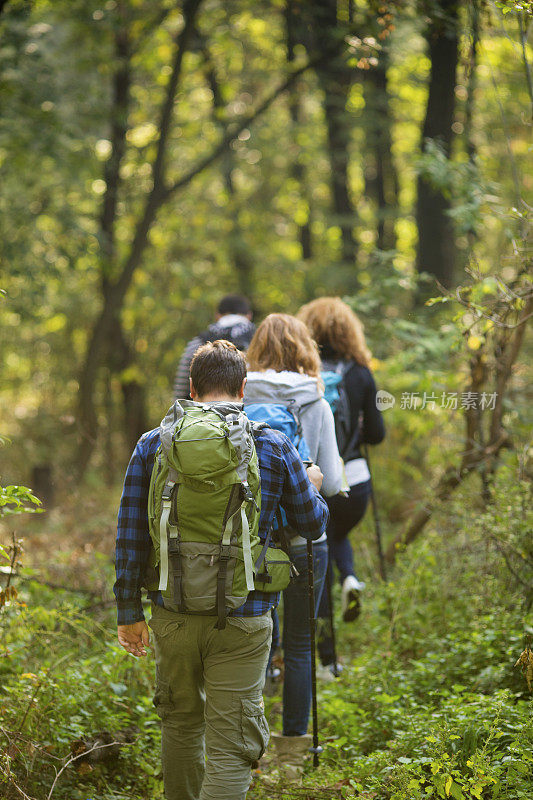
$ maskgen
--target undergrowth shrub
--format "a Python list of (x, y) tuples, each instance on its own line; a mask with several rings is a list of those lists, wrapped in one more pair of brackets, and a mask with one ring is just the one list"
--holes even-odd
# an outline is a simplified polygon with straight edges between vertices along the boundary
[[(427, 797), (461, 800), (520, 800), (531, 797), (533, 737), (531, 695), (516, 662), (533, 619), (528, 605), (529, 485), (509, 470), (502, 470), (493, 487), (494, 506), (485, 507), (470, 495), (471, 484), (465, 485), (455, 501), (435, 517), (424, 536), (399, 555), (389, 583), (367, 583), (362, 616), (355, 625), (339, 624), (339, 646), (347, 664), (340, 680), (319, 689), (320, 736), (326, 747), (318, 771), (306, 773), (303, 786), (287, 786), (277, 780), (275, 767), (267, 762), (250, 792), (249, 799), (351, 797), (361, 800), (416, 800)], [(35, 572), (24, 570), (17, 578), (18, 597), (10, 596), (0, 612), (0, 797), (10, 800), (26, 795), (31, 800), (46, 800), (61, 769), (50, 800), (154, 800), (162, 795), (159, 753), (159, 721), (152, 706), (153, 660), (133, 660), (115, 644), (114, 614), (87, 594), (62, 593), (37, 582)], [(113, 583), (111, 564), (96, 555), (94, 573)], [(272, 720), (280, 699), (274, 697), (268, 704)], [(70, 560), (66, 551), (62, 554), (67, 569)]]
[[(533, 623), (524, 588), (503, 559), (500, 542), (511, 543), (514, 549), (527, 554), (531, 531), (530, 486), (512, 470), (504, 468), (493, 483), (493, 504), (484, 509), (480, 501), (470, 496), (471, 483), (433, 520), (424, 536), (399, 555), (389, 583), (368, 583), (363, 600), (363, 613), (356, 625), (339, 625), (340, 652), (352, 656), (339, 680), (320, 688), (319, 711), (321, 742), (326, 745), (319, 770), (305, 774), (305, 789), (277, 784), (276, 798), (353, 797), (359, 800), (417, 800), (428, 797), (461, 800), (520, 800), (533, 797), (533, 731), (532, 700), (526, 680), (516, 664)], [(273, 796), (266, 777), (258, 781), (251, 796), (255, 800)], [(527, 562), (523, 559), (520, 576), (528, 582)]]
[(102, 625), (65, 602), (57, 608), (46, 608), (37, 604), (38, 596), (25, 595), (29, 605), (24, 610), (6, 609), (3, 618), (3, 652), (0, 661), (1, 704), (0, 795), (10, 800), (21, 796), (20, 791), (37, 800), (47, 798), (59, 769), (71, 758), (93, 749), (91, 753), (77, 759), (63, 772), (53, 790), (53, 797), (70, 799), (152, 797), (160, 792), (159, 762), (159, 721), (152, 706), (152, 660), (135, 662), (116, 643), (111, 618)]

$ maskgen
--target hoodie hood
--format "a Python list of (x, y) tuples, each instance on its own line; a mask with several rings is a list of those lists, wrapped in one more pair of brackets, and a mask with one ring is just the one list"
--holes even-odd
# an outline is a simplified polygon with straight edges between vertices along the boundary
[(247, 349), (255, 332), (255, 325), (245, 316), (232, 314), (221, 317), (217, 322), (212, 324), (200, 337), (204, 342), (220, 339), (226, 339), (232, 342), (237, 347), (242, 350)]
[(275, 370), (267, 370), (263, 372), (248, 371), (243, 403), (271, 403), (276, 402), (287, 404), (293, 401), (299, 406), (304, 406), (319, 399), (323, 394), (319, 392), (317, 378), (295, 372), (287, 371), (276, 372)]

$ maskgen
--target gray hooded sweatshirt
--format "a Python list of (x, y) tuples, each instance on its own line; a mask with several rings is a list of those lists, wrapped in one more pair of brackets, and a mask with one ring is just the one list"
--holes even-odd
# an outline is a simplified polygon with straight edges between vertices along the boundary
[(343, 483), (342, 463), (338, 450), (335, 433), (334, 419), (330, 406), (319, 391), (317, 379), (300, 373), (285, 371), (266, 370), (262, 372), (248, 371), (244, 397), (244, 403), (273, 403), (277, 401), (284, 404), (293, 399), (301, 407), (300, 418), (303, 435), (309, 449), (311, 458), (320, 468), (324, 476), (321, 492), (327, 497), (335, 495), (341, 490)]

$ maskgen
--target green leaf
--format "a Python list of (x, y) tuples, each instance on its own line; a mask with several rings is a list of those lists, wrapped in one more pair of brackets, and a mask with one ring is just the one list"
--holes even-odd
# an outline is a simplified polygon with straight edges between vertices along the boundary
[(464, 800), (464, 795), (462, 791), (460, 786), (454, 781), (453, 781), (450, 787), (450, 795), (457, 800)]

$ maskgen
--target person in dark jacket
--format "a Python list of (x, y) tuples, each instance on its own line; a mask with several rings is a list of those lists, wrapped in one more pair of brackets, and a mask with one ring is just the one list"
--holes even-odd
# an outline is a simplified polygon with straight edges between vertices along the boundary
[[(366, 344), (361, 322), (348, 305), (339, 298), (323, 297), (302, 306), (298, 316), (307, 326), (319, 347), (322, 360), (342, 374), (343, 388), (347, 396), (349, 412), (349, 429), (345, 443), (339, 443), (339, 451), (344, 461), (347, 483), (350, 488), (347, 496), (339, 495), (328, 498), (330, 520), (327, 531), (330, 559), (339, 571), (342, 587), (341, 597), (343, 618), (347, 622), (356, 619), (360, 611), (360, 593), (365, 585), (355, 574), (353, 553), (348, 534), (364, 517), (371, 494), (371, 483), (368, 465), (360, 450), (363, 443), (378, 444), (384, 439), (385, 431), (382, 415), (376, 404), (376, 385), (370, 368), (371, 354)], [(333, 655), (328, 636), (320, 637), (319, 650), (322, 663), (336, 670), (337, 665), (332, 665)], [(328, 595), (324, 591), (319, 616), (327, 619), (329, 615)]]
[(238, 295), (225, 295), (218, 304), (215, 323), (211, 324), (206, 331), (201, 333), (188, 342), (179, 363), (174, 382), (174, 399), (189, 399), (189, 375), (190, 365), (197, 349), (203, 344), (221, 339), (232, 342), (239, 350), (246, 351), (255, 331), (255, 326), (252, 322), (252, 310), (250, 302), (246, 297)]

